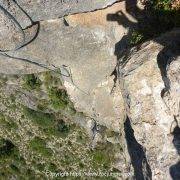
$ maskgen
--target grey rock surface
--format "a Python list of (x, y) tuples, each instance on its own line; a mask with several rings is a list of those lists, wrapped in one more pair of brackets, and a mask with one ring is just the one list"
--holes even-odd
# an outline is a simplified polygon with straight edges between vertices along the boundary
[[(23, 29), (28, 29), (36, 23), (40, 21), (47, 20), (57, 19), (66, 15), (97, 10), (98, 9), (102, 9), (116, 2), (115, 0), (95, 1), (89, 0), (85, 2), (82, 0), (64, 0), (58, 1), (60, 0), (54, 1), (27, 1), (29, 0), (23, 1), (19, 0), (15, 1), (9, 0), (11, 1), (1, 0), (0, 3), (0, 24), (2, 28), (0, 36), (0, 42), (1, 46), (0, 47), (1, 51), (13, 50), (25, 45), (32, 40), (32, 38), (24, 34)], [(39, 29), (38, 27), (36, 33), (38, 33)], [(35, 33), (34, 37), (37, 35)]]
[(38, 1), (34, 0), (30, 1), (26, 0), (17, 0), (17, 2), (32, 18), (35, 21), (43, 20), (52, 19), (64, 16), (65, 15), (83, 12), (86, 12), (104, 8), (108, 6), (108, 5), (112, 5), (113, 3), (117, 1), (118, 0), (85, 0), (87, 1), (81, 0), (57, 0), (49, 1), (51, 0), (43, 1)]
[(0, 15), (0, 25), (1, 29), (0, 34), (0, 49), (6, 51), (4, 50), (15, 49), (23, 40), (23, 35), (20, 28), (15, 24), (11, 18), (9, 18), (5, 12), (1, 10)]
[[(135, 132), (131, 133), (127, 129), (126, 136), (127, 143), (131, 141), (127, 149), (130, 153), (132, 165), (135, 171), (135, 176), (139, 177), (143, 174), (148, 174), (148, 170), (143, 166), (137, 170), (138, 164), (147, 161), (146, 168), (148, 163), (150, 174), (153, 179), (170, 179), (178, 174), (179, 167), (170, 174), (170, 167), (178, 163), (179, 155), (179, 149), (176, 145), (180, 142), (179, 135), (179, 126), (178, 124), (180, 112), (180, 85), (179, 81), (180, 73), (180, 59), (179, 44), (180, 30), (175, 30), (151, 41), (145, 43), (140, 47), (133, 49), (129, 55), (125, 68), (121, 70), (125, 73), (124, 76), (125, 89), (128, 94), (128, 99), (130, 108), (128, 114), (130, 121), (128, 128), (133, 130)], [(137, 147), (138, 157), (139, 155), (139, 161), (134, 152)]]
[[(102, 9), (116, 2), (118, 0), (85, 0), (87, 1), (81, 0), (52, 0), (54, 1), (48, 0), (45, 1), (41, 0), (40, 1), (34, 0), (30, 0), (32, 1), (26, 0), (20, 0), (12, 1), (0, 0), (0, 5), (4, 7), (9, 11), (13, 13), (13, 14), (21, 20), (21, 22), (24, 21), (27, 23), (27, 16), (25, 19), (25, 13), (23, 17), (23, 13), (22, 10), (24, 10), (27, 14), (34, 21), (39, 21), (52, 19), (56, 19), (60, 17), (62, 17), (66, 15), (78, 13), (85, 12), (93, 11), (98, 9)], [(18, 8), (21, 7), (22, 9)]]
[[(112, 13), (116, 13), (117, 10), (121, 9), (125, 11), (124, 1), (106, 9), (88, 13), (65, 17), (70, 26), (65, 26), (63, 19), (49, 20), (40, 22), (40, 30), (37, 37), (28, 45), (16, 51), (9, 52), (8, 55), (15, 57), (26, 59), (25, 61), (7, 57), (0, 56), (0, 72), (7, 74), (19, 74), (34, 73), (47, 70), (46, 67), (52, 70), (56, 70), (55, 66), (61, 69), (61, 73), (68, 76), (70, 72), (72, 77), (66, 77), (62, 75), (67, 91), (78, 110), (86, 113), (90, 117), (95, 119), (100, 123), (119, 131), (119, 122), (123, 121), (124, 117), (123, 101), (120, 101), (121, 97), (118, 90), (111, 92), (114, 84), (112, 75), (110, 78), (110, 76), (113, 71), (116, 64), (116, 57), (114, 54), (114, 45), (127, 31), (123, 26), (119, 26), (116, 22), (111, 22), (107, 21), (107, 14)], [(37, 31), (35, 26), (25, 31), (32, 36)], [(45, 66), (46, 68), (40, 67), (41, 65)], [(34, 65), (28, 62), (34, 62)], [(94, 19), (95, 16), (99, 18)]]
[[(0, 53), (0, 72), (6, 74), (24, 74), (35, 73), (48, 70), (58, 71), (70, 98), (77, 110), (84, 113), (90, 120), (89, 123), (83, 120), (83, 125), (91, 126), (94, 121), (111, 129), (122, 132), (124, 139), (121, 144), (124, 144), (127, 161), (130, 165), (130, 173), (134, 172), (136, 179), (147, 176), (147, 179), (170, 179), (178, 174), (179, 154), (179, 143), (180, 89), (180, 70), (179, 41), (180, 33), (179, 29), (170, 32), (156, 39), (147, 42), (133, 49), (129, 52), (126, 65), (121, 71), (122, 79), (119, 80), (125, 84), (117, 84), (113, 92), (114, 82), (111, 75), (116, 65), (115, 44), (127, 33), (127, 29), (117, 24), (117, 22), (107, 22), (107, 15), (121, 10), (126, 13), (124, 2), (117, 3), (113, 6), (103, 10), (81, 14), (77, 14), (58, 19), (58, 17), (79, 12), (83, 12), (90, 11), (108, 6), (116, 1), (82, 1), (27, 1), (17, 0), (18, 4), (26, 11), (33, 21), (38, 21), (42, 20), (38, 30), (38, 25), (28, 28), (24, 31), (27, 39), (33, 41), (20, 49), (16, 51), (8, 52), (8, 56), (4, 56)], [(10, 32), (14, 32), (16, 36), (21, 36), (16, 25), (8, 19), (1, 13), (2, 18), (0, 22), (2, 26), (7, 23), (10, 28), (8, 32), (5, 27), (3, 31), (9, 39), (3, 44), (1, 48), (12, 48), (21, 40), (13, 41), (14, 33), (9, 37)], [(10, 7), (7, 1), (1, 1), (3, 6), (8, 9), (16, 17), (23, 27), (32, 26), (31, 20), (23, 11), (18, 8), (17, 4), (10, 2)], [(29, 102), (29, 96), (26, 100), (33, 108), (34, 104)], [(124, 166), (123, 170), (127, 168), (123, 161)], [(37, 32), (37, 38), (33, 38)], [(0, 40), (3, 42), (4, 35)], [(110, 138), (109, 141), (115, 141)]]

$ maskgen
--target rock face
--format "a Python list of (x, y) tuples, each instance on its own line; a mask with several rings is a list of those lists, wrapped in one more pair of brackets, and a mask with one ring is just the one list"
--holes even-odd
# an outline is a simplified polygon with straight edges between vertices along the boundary
[[(12, 19), (9, 18), (5, 12), (1, 12), (3, 13), (0, 13), (0, 17), (1, 21), (0, 20), (1, 25), (0, 23), (1, 28), (0, 37), (0, 43), (1, 41), (0, 49), (2, 49), (7, 50), (8, 48), (13, 49), (15, 49), (16, 48), (18, 44), (20, 44), (23, 39), (21, 30), (20, 29), (17, 24), (12, 24), (14, 23)], [(16, 39), (16, 41), (11, 41), (14, 39)]]
[[(26, 28), (22, 37), (21, 29), (12, 19), (5, 16), (3, 11), (0, 13), (1, 23), (3, 27), (0, 36), (0, 42), (1, 50), (12, 50), (6, 54), (0, 53), (0, 73), (9, 74), (28, 74), (40, 72), (48, 70), (55, 71), (59, 78), (60, 76), (70, 98), (78, 112), (82, 112), (93, 122), (106, 126), (114, 131), (122, 133), (122, 137), (126, 142), (122, 140), (121, 144), (124, 148), (127, 160), (130, 165), (130, 173), (126, 171), (127, 165), (122, 161), (119, 169), (123, 168), (122, 172), (124, 180), (126, 176), (133, 176), (137, 179), (179, 179), (179, 163), (180, 123), (180, 61), (179, 50), (180, 30), (178, 29), (168, 33), (156, 39), (147, 42), (129, 51), (126, 57), (126, 63), (123, 67), (119, 67), (118, 76), (114, 78), (111, 74), (114, 70), (116, 66), (117, 60), (122, 61), (119, 58), (121, 48), (127, 47), (125, 41), (120, 48), (116, 46), (118, 41), (127, 35), (127, 28), (120, 25), (120, 22), (113, 18), (114, 13), (117, 17), (117, 12), (126, 14), (131, 21), (135, 21), (132, 17), (127, 15), (124, 1), (117, 3), (106, 9), (80, 14), (73, 13), (90, 11), (105, 7), (115, 2), (110, 0), (104, 1), (96, 1), (88, 0), (85, 4), (83, 0), (75, 1), (27, 1), (18, 0), (17, 3), (4, 1), (0, 3), (3, 7), (7, 9), (16, 17), (22, 28)], [(21, 45), (23, 37), (25, 37), (25, 46), (15, 51), (16, 47)], [(117, 77), (120, 78), (118, 83), (114, 84)], [(108, 142), (116, 142), (111, 137)], [(69, 14), (74, 14), (62, 18), (58, 18)], [(86, 126), (86, 120), (84, 120), (82, 125)], [(35, 24), (32, 21), (41, 21)], [(23, 9), (28, 13), (26, 14), (21, 10)], [(25, 100), (29, 103), (29, 97)], [(7, 39), (6, 43), (3, 39)]]
[[(94, 1), (90, 0), (85, 3), (81, 0), (76, 0), (68, 1), (70, 0), (44, 1), (20, 1), (22, 0), (14, 1), (10, 1), (2, 0), (0, 3), (0, 23), (3, 28), (0, 35), (0, 45), (1, 51), (15, 50), (25, 45), (26, 45), (34, 39), (35, 39), (40, 27), (37, 27), (34, 33), (29, 30), (33, 25), (37, 24), (41, 21), (57, 19), (66, 15), (97, 10), (98, 9), (102, 9), (116, 2), (116, 0), (98, 1)], [(26, 31), (22, 30), (26, 29)]]
[[(132, 144), (127, 147), (131, 157), (132, 167), (133, 165), (136, 178), (140, 177), (149, 171), (152, 171), (148, 174), (155, 179), (171, 179), (171, 177), (179, 178), (179, 169), (177, 164), (175, 169), (174, 165), (178, 161), (179, 147), (176, 145), (180, 142), (179, 135), (179, 127), (177, 123), (180, 113), (180, 82), (179, 84), (180, 71), (179, 40), (180, 34), (179, 30), (176, 30), (152, 41), (146, 43), (131, 52), (128, 58), (126, 66), (121, 70), (124, 74), (125, 89), (128, 94), (129, 110), (128, 116), (130, 117), (130, 121), (133, 131), (134, 129), (134, 147)], [(138, 142), (141, 146), (137, 150), (139, 154), (133, 154)], [(150, 170), (144, 168), (144, 160), (146, 160)], [(138, 160), (141, 161), (141, 166), (137, 172)], [(127, 144), (131, 136), (133, 135), (126, 136)], [(139, 156), (140, 160), (136, 159), (135, 155)], [(136, 161), (134, 165), (132, 161)], [(146, 156), (143, 159), (142, 156)], [(171, 172), (171, 176), (170, 175), (169, 171)], [(128, 129), (126, 135), (129, 131)], [(172, 167), (174, 167), (172, 171)]]
[[(103, 110), (100, 116), (101, 120), (105, 115), (107, 123), (111, 116), (116, 117), (109, 106), (106, 108), (101, 106), (104, 104), (103, 100), (104, 95), (110, 98), (104, 100), (110, 102), (105, 104), (112, 104), (110, 95), (113, 84), (113, 79), (109, 77), (115, 67), (116, 59), (112, 52), (112, 42), (108, 33), (100, 27), (98, 28), (89, 29), (85, 27), (68, 27), (64, 26), (62, 20), (57, 20), (50, 22), (41, 22), (41, 31), (35, 41), (21, 49), (15, 52), (9, 52), (8, 54), (14, 57), (21, 57), (40, 64), (45, 64), (50, 69), (55, 69), (54, 66), (61, 68), (62, 76), (65, 82), (65, 85), (70, 95), (75, 103), (75, 106), (81, 111), (85, 111), (90, 115), (94, 114), (98, 116), (99, 109)], [(25, 73), (32, 73), (45, 70), (45, 69), (20, 60), (12, 59), (5, 57), (1, 57), (0, 61), (1, 65), (1, 72), (14, 74)], [(63, 34), (67, 34), (67, 36), (63, 36)], [(103, 114), (106, 110), (107, 114)], [(72, 74), (70, 75), (70, 70)], [(71, 75), (69, 77), (64, 77)], [(118, 102), (116, 98), (116, 102)]]
[[(113, 54), (115, 49), (114, 44), (121, 38), (122, 38), (127, 31), (123, 26), (119, 26), (116, 21), (111, 22), (107, 18), (108, 14), (115, 14), (118, 10), (122, 10), (125, 14), (125, 2), (121, 2), (113, 5), (113, 6), (106, 9), (87, 13), (68, 16), (65, 19), (65, 25), (63, 19), (49, 20), (40, 22), (40, 27), (38, 35), (31, 43), (16, 51), (9, 52), (8, 55), (14, 57), (18, 57), (26, 59), (26, 61), (0, 56), (0, 73), (11, 74), (34, 73), (47, 70), (41, 66), (51, 69), (55, 69), (54, 66), (61, 69), (62, 74), (66, 74), (62, 78), (69, 94), (77, 109), (86, 113), (87, 115), (101, 123), (119, 131), (119, 124), (124, 118), (124, 113), (123, 104), (120, 96), (118, 89), (111, 93), (114, 84), (113, 77), (109, 77), (113, 71), (116, 64), (116, 56)], [(25, 33), (32, 36), (36, 33), (37, 28), (33, 26), (33, 28), (27, 29)], [(29, 61), (33, 61), (34, 65), (29, 63)], [(67, 77), (70, 73), (72, 77)], [(95, 19), (94, 17), (99, 17)]]
[(52, 19), (64, 16), (70, 14), (78, 13), (82, 12), (86, 12), (104, 8), (116, 2), (118, 0), (87, 0), (86, 2), (83, 0), (67, 0), (41, 1), (31, 0), (33, 1), (23, 0), (17, 0), (17, 2), (29, 15), (34, 21), (45, 20)]
[(41, 0), (40, 1), (32, 0), (33, 1), (25, 0), (21, 0), (11, 1), (1, 0), (0, 5), (6, 9), (11, 13), (19, 20), (20, 20), (21, 24), (27, 24), (31, 21), (28, 20), (29, 16), (31, 20), (35, 22), (38, 21), (53, 19), (58, 19), (56, 18), (62, 17), (66, 15), (78, 13), (85, 12), (93, 11), (98, 9), (102, 9), (116, 2), (118, 0), (86, 0), (86, 2), (83, 0), (55, 0), (51, 1), (49, 0), (45, 1)]

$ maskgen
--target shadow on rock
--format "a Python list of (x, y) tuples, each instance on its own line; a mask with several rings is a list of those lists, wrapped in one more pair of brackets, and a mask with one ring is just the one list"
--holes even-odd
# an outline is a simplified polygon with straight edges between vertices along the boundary
[(157, 63), (160, 70), (162, 79), (164, 83), (165, 88), (161, 91), (161, 97), (163, 98), (165, 93), (170, 90), (170, 81), (167, 75), (167, 71), (168, 67), (172, 61), (176, 60), (176, 59), (180, 54), (180, 50), (179, 52), (180, 46), (180, 32), (179, 34), (177, 29), (177, 33), (172, 34), (171, 36), (167, 37), (166, 41), (161, 38), (157, 39), (157, 42), (164, 46), (164, 47), (158, 54), (157, 59)]
[[(157, 37), (161, 34), (170, 30), (176, 27), (180, 27), (180, 20), (179, 22), (180, 14), (180, 9), (171, 9), (169, 4), (169, 6), (165, 2), (164, 6), (156, 3), (159, 2), (155, 0), (149, 1), (151, 0), (144, 1), (144, 8), (140, 9), (137, 4), (138, 4), (138, 0), (126, 0), (125, 3), (126, 12), (134, 18), (135, 18), (137, 22), (133, 22), (128, 18), (124, 12), (120, 10), (113, 14), (107, 14), (107, 21), (116, 21), (120, 25), (128, 29), (128, 33), (122, 37), (120, 41), (115, 44), (115, 51), (114, 53), (117, 58), (117, 63), (118, 65), (123, 63), (127, 60), (126, 55), (128, 55), (130, 51), (130, 48), (143, 42), (153, 38)], [(174, 44), (173, 40), (168, 41), (162, 41), (160, 37), (156, 39), (152, 39), (159, 44), (163, 45), (164, 49), (159, 54), (157, 57), (157, 63), (162, 75), (162, 79), (164, 82), (166, 88), (162, 91), (169, 91), (169, 83), (167, 79), (166, 73), (166, 69), (169, 59), (173, 59), (174, 55), (167, 58), (162, 56), (169, 47), (169, 43)], [(178, 37), (174, 35), (176, 42), (180, 41)], [(116, 76), (115, 70), (112, 75)], [(162, 96), (164, 92), (161, 93)], [(178, 47), (175, 48), (178, 49)]]
[(134, 131), (132, 128), (131, 123), (128, 117), (127, 118), (124, 125), (125, 136), (127, 144), (128, 151), (130, 156), (131, 162), (134, 169), (134, 173), (135, 179), (140, 180), (148, 180), (152, 179), (152, 174), (151, 169), (147, 161), (145, 153), (145, 149), (138, 143), (134, 135)]
[[(128, 56), (132, 47), (153, 38), (154, 41), (163, 46), (162, 50), (158, 53), (157, 58), (157, 64), (160, 70), (163, 82), (165, 87), (161, 93), (161, 97), (163, 98), (165, 92), (167, 92), (170, 88), (170, 82), (167, 76), (167, 67), (180, 53), (179, 49), (180, 45), (180, 38), (178, 37), (180, 33), (175, 34), (171, 33), (169, 37), (161, 38), (156, 38), (161, 34), (171, 30), (176, 27), (180, 27), (180, 20), (179, 22), (180, 14), (180, 10), (171, 8), (170, 2), (157, 3), (161, 1), (151, 0), (146, 0), (143, 9), (139, 8), (137, 0), (126, 0), (125, 3), (126, 12), (134, 18), (136, 19), (136, 22), (131, 21), (124, 12), (120, 10), (113, 14), (107, 14), (107, 21), (116, 21), (119, 25), (124, 27), (128, 29), (128, 33), (122, 37), (120, 41), (115, 44), (115, 49), (114, 54), (117, 58), (117, 66), (111, 75), (115, 75), (114, 81), (114, 85), (118, 79), (119, 69), (123, 69), (117, 67), (125, 65), (128, 60), (127, 56)], [(131, 160), (132, 165), (134, 169), (134, 173), (135, 179), (141, 180), (148, 179), (152, 179), (152, 173), (149, 165), (146, 158), (145, 151), (143, 148), (136, 140), (129, 118), (127, 118), (124, 127), (128, 150)], [(174, 132), (174, 138), (173, 142), (175, 146), (178, 151), (179, 141), (176, 139), (179, 138), (179, 129), (176, 128)], [(179, 170), (180, 162), (170, 168), (170, 172), (172, 177), (178, 172), (177, 169)], [(138, 51), (139, 46), (136, 46)], [(129, 72), (124, 72), (127, 74)], [(180, 176), (177, 178), (180, 179)]]
[[(172, 133), (173, 137), (173, 141), (172, 142), (177, 151), (178, 155), (180, 155), (180, 127), (177, 125), (179, 124), (177, 124)], [(179, 160), (176, 164), (171, 166), (169, 170), (170, 172), (170, 174), (173, 180), (179, 180), (180, 178), (180, 162)]]

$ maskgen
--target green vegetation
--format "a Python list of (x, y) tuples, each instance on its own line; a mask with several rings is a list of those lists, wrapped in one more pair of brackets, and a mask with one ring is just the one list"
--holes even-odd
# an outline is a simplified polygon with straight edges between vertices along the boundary
[(85, 144), (90, 141), (90, 138), (88, 138), (84, 131), (83, 131), (80, 129), (77, 134), (76, 140), (78, 143)]
[(102, 143), (98, 144), (98, 145), (95, 150), (91, 151), (90, 154), (92, 156), (94, 167), (97, 168), (102, 167), (108, 170), (109, 168), (110, 170), (111, 164), (114, 160), (114, 147), (111, 147), (112, 144), (110, 143)]
[(0, 139), (0, 158), (4, 157), (3, 158), (5, 157), (3, 156), (8, 156), (12, 155), (14, 151), (14, 147), (15, 147), (13, 143), (12, 145), (12, 142), (8, 140), (2, 139)]
[(62, 86), (62, 81), (61, 83), (60, 75), (58, 74), (56, 74), (48, 71), (43, 73), (44, 79), (43, 83), (44, 83), (47, 88), (50, 87), (55, 86), (53, 87), (58, 86)]
[(49, 102), (47, 99), (39, 99), (37, 103), (37, 109), (40, 111), (46, 111), (44, 110), (48, 109), (50, 103)]
[(17, 129), (18, 127), (15, 121), (16, 120), (11, 118), (7, 116), (6, 116), (2, 113), (0, 113), (0, 126), (1, 126), (8, 129), (9, 130), (13, 129)]
[(48, 135), (53, 135), (62, 137), (66, 137), (70, 131), (70, 125), (67, 125), (61, 118), (60, 120), (56, 119), (55, 115), (54, 114), (50, 114), (37, 111), (30, 109), (26, 107), (23, 107), (24, 115), (29, 119), (33, 121), (34, 123), (38, 125), (40, 129)]
[(109, 159), (106, 153), (105, 153), (101, 150), (96, 150), (93, 154), (93, 161), (100, 165), (104, 164), (104, 165), (108, 166), (110, 161), (109, 160)]
[(54, 125), (55, 117), (53, 114), (50, 114), (36, 111), (26, 107), (23, 108), (24, 114), (24, 115), (33, 121), (33, 122), (42, 127), (50, 127)]
[[(51, 72), (45, 73), (37, 74), (29, 78), (30, 82), (30, 87), (26, 88), (33, 96), (32, 100), (37, 100), (37, 106), (38, 110), (34, 110), (24, 106), (19, 98), (19, 92), (25, 90), (15, 91), (11, 96), (4, 94), (4, 88), (0, 89), (0, 102), (3, 108), (2, 113), (0, 113), (0, 136), (4, 137), (0, 145), (0, 176), (4, 179), (11, 179), (12, 177), (16, 179), (45, 179), (47, 178), (44, 171), (48, 170), (53, 172), (68, 171), (80, 171), (78, 170), (87, 171), (111, 171), (111, 166), (113, 163), (115, 154), (114, 145), (110, 144), (111, 152), (104, 144), (91, 151), (91, 139), (84, 129), (74, 124), (72, 120), (74, 118), (80, 118), (84, 117), (84, 114), (75, 110), (74, 107), (62, 85), (60, 79)], [(24, 87), (25, 81), (20, 81), (27, 78), (19, 76), (17, 82), (24, 83), (19, 87)], [(38, 85), (35, 83), (37, 79), (43, 79), (44, 76), (44, 80)], [(9, 108), (13, 105), (15, 109)]]
[(144, 37), (143, 34), (140, 33), (140, 32), (133, 30), (135, 31), (131, 32), (131, 36), (129, 44), (130, 43), (131, 45), (135, 45), (140, 43), (143, 42)]
[(155, 20), (157, 21), (154, 28), (155, 28), (154, 31), (156, 31), (157, 36), (158, 35), (171, 29), (175, 27), (179, 27), (180, 25), (180, 7), (177, 9), (172, 8), (172, 0), (152, 0), (152, 3), (151, 10), (154, 16), (157, 16)]
[[(141, 15), (138, 16), (146, 16), (146, 18), (145, 19), (137, 17), (136, 16), (138, 23), (138, 27), (137, 29), (130, 32), (129, 41), (130, 45), (133, 46), (143, 42), (149, 39), (151, 39), (158, 36), (163, 33), (172, 29), (175, 27), (180, 27), (180, 7), (173, 8), (172, 5), (173, 0), (150, 0), (146, 5), (145, 9), (141, 11), (142, 10), (138, 10)], [(137, 13), (139, 12), (134, 12)]]
[(14, 94), (11, 94), (10, 97), (11, 102), (14, 103), (15, 103), (16, 98)]
[[(64, 126), (62, 130), (62, 127), (61, 126), (62, 126), (60, 123), (56, 122), (54, 125), (54, 126), (46, 128), (44, 128), (42, 129), (44, 133), (48, 136), (53, 136), (51, 135), (63, 138), (66, 138), (68, 135), (71, 129), (70, 129), (71, 127), (70, 126), (65, 124), (66, 125), (63, 125)], [(59, 126), (61, 127), (60, 129)]]
[(39, 89), (42, 83), (41, 82), (39, 78), (34, 74), (27, 74), (29, 75), (25, 75), (23, 79), (24, 81), (23, 87), (27, 89), (28, 90), (30, 90)]
[(62, 120), (58, 121), (57, 126), (57, 130), (61, 135), (66, 136), (67, 136), (67, 135), (70, 131), (70, 126), (68, 125), (61, 119)]
[(156, 9), (171, 10), (171, 4), (172, 0), (151, 0), (152, 3), (154, 8)]
[(48, 91), (49, 96), (51, 103), (52, 107), (55, 109), (65, 109), (67, 107), (69, 99), (68, 100), (68, 96), (65, 90), (56, 88), (57, 87), (51, 87)]
[(27, 176), (30, 178), (34, 178), (34, 173), (28, 168), (24, 159), (20, 154), (18, 149), (10, 140), (1, 138), (0, 141), (0, 175), (1, 179), (10, 179), (11, 176), (17, 177), (20, 179), (21, 179), (26, 176)]
[(46, 142), (42, 139), (38, 137), (35, 137), (34, 139), (30, 141), (30, 145), (29, 143), (31, 149), (36, 152), (42, 155), (43, 156), (48, 157), (52, 155), (52, 151), (51, 149), (46, 147)]
[[(44, 78), (44, 82), (45, 86), (46, 87), (50, 102), (52, 108), (56, 110), (64, 111), (68, 111), (72, 115), (76, 113), (76, 111), (74, 107), (72, 102), (70, 100), (67, 93), (64, 89), (62, 85), (61, 78), (60, 80), (59, 74), (52, 73), (48, 72), (44, 72), (46, 73), (43, 73)], [(42, 104), (41, 103), (40, 107), (42, 110), (44, 108)]]
[(48, 89), (48, 93), (50, 100), (52, 108), (56, 110), (61, 110), (61, 111), (63, 110), (69, 112), (69, 114), (73, 115), (77, 112), (76, 111), (74, 107), (73, 104), (70, 100), (68, 96), (66, 91), (63, 89), (59, 89), (56, 87), (52, 87)]

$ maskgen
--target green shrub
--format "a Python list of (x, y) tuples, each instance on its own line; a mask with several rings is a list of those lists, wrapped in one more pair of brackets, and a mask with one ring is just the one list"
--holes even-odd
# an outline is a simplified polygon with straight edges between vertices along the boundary
[(0, 175), (2, 179), (9, 179), (10, 176), (17, 176), (20, 180), (20, 178), (22, 174), (26, 174), (27, 166), (26, 168), (26, 163), (23, 157), (21, 157), (21, 156), (18, 149), (10, 140), (6, 139), (0, 139)]
[(15, 103), (16, 98), (14, 94), (11, 94), (10, 97), (11, 102), (14, 103)]
[[(149, 2), (148, 0), (144, 10), (142, 10), (142, 16), (136, 16), (138, 22), (137, 23), (137, 29), (132, 31), (130, 34), (129, 39), (129, 44), (133, 46), (153, 38), (160, 36), (160, 34), (164, 33), (168, 31), (169, 31), (175, 27), (180, 27), (180, 9), (173, 9), (171, 3), (172, 5), (172, 0), (150, 0)], [(144, 18), (141, 17), (145, 16), (144, 17)]]
[(172, 0), (151, 0), (152, 3), (155, 9), (172, 10), (171, 9), (171, 4)]
[(3, 113), (0, 113), (0, 125), (4, 125), (6, 123), (6, 119)]
[(64, 124), (66, 123), (62, 120), (59, 121), (61, 122), (57, 121), (54, 125), (55, 126), (44, 128), (43, 127), (43, 131), (47, 136), (51, 136), (51, 135), (63, 138), (66, 138), (69, 134), (72, 129), (71, 128), (73, 127), (67, 124)]
[(151, 0), (151, 5), (148, 11), (153, 19), (153, 22), (147, 23), (147, 28), (141, 29), (141, 33), (142, 31), (144, 34), (144, 36), (146, 36), (149, 38), (155, 37), (160, 35), (160, 34), (170, 30), (175, 27), (179, 27), (180, 25), (180, 20), (179, 22), (180, 16), (180, 9), (178, 10), (172, 9), (171, 5), (172, 1), (173, 0)]
[(93, 159), (94, 163), (98, 164), (99, 165), (104, 165), (108, 167), (109, 167), (111, 160), (110, 162), (109, 156), (105, 151), (101, 150), (95, 150), (93, 154)]
[(62, 85), (61, 79), (55, 76), (55, 73), (49, 72), (45, 72), (43, 73), (44, 77), (44, 83), (47, 88), (51, 86)]
[(57, 171), (57, 167), (54, 163), (50, 163), (49, 165), (48, 163), (48, 170), (52, 172), (56, 172)]
[(25, 162), (24, 158), (20, 155), (18, 148), (9, 140), (7, 139), (1, 138), (0, 141), (0, 159), (3, 161), (0, 161), (1, 163), (4, 162), (6, 161), (4, 160), (10, 159), (10, 161), (11, 163), (13, 159), (15, 165), (17, 166), (21, 164), (24, 164)]
[(16, 165), (12, 164), (11, 163), (10, 167), (15, 173), (19, 173), (20, 172), (18, 167)]
[(9, 118), (11, 117), (6, 116), (1, 113), (0, 114), (0, 125), (3, 126), (3, 127), (9, 129), (7, 130), (13, 129), (17, 129), (18, 127), (19, 126), (15, 123), (15, 119)]
[(56, 87), (52, 87), (48, 89), (48, 94), (53, 108), (56, 109), (65, 109), (67, 107), (69, 100), (68, 96), (65, 90), (61, 89), (59, 89)]
[[(74, 107), (73, 104), (70, 100), (67, 93), (65, 89), (60, 88), (58, 88), (62, 86), (62, 84), (61, 79), (57, 77), (57, 74), (53, 74), (52, 72), (45, 72), (44, 75), (44, 83), (47, 89), (48, 94), (52, 108), (54, 108), (56, 110), (62, 110), (66, 109), (71, 115), (73, 115), (77, 112), (76, 111)], [(44, 107), (40, 104), (39, 107), (42, 108)]]
[(45, 164), (41, 163), (37, 163), (39, 164), (35, 164), (36, 168), (41, 171), (43, 171), (45, 168)]
[(41, 111), (43, 111), (47, 109), (49, 104), (48, 100), (44, 99), (39, 99), (37, 103), (37, 109)]
[(57, 130), (59, 134), (63, 136), (67, 136), (70, 130), (70, 126), (66, 124), (63, 120), (59, 120), (61, 121), (58, 121), (57, 126)]
[(34, 139), (30, 141), (30, 148), (34, 151), (46, 157), (48, 157), (52, 155), (52, 151), (51, 149), (46, 147), (46, 142), (42, 139), (38, 137), (35, 137)]
[(29, 119), (30, 119), (39, 126), (40, 129), (49, 136), (52, 135), (63, 137), (63, 138), (67, 136), (70, 131), (70, 125), (68, 125), (62, 120), (56, 120), (55, 116), (52, 114), (45, 113), (33, 110), (26, 107), (23, 107), (24, 115)]
[(52, 77), (51, 72), (48, 71), (43, 73), (44, 77), (44, 82), (46, 86), (50, 86), (48, 85), (51, 84), (53, 79), (53, 75)]
[(86, 143), (90, 141), (90, 140), (87, 134), (81, 130), (79, 130), (77, 134), (76, 140), (77, 142), (85, 145)]
[(115, 152), (114, 145), (113, 147), (111, 143), (99, 143), (96, 147), (95, 149), (90, 151), (90, 155), (92, 158), (93, 162), (92, 162), (94, 166), (95, 169), (100, 167), (104, 169), (110, 169), (112, 163), (114, 162), (115, 158), (114, 156)]
[(41, 82), (39, 78), (33, 74), (27, 74), (29, 75), (24, 75), (26, 76), (22, 79), (24, 80), (24, 85), (23, 83), (24, 88), (25, 88), (29, 90), (39, 89), (42, 83)]
[(143, 34), (141, 34), (141, 33), (137, 31), (133, 31), (131, 34), (130, 39), (130, 43), (131, 45), (135, 45), (141, 43), (142, 42), (144, 38)]
[(58, 137), (65, 138), (67, 137), (70, 131), (71, 126), (66, 124), (63, 120), (59, 120), (61, 121), (57, 121), (54, 125), (54, 126), (48, 128), (44, 128), (43, 130), (45, 134), (49, 136), (53, 135)]
[(0, 139), (0, 158), (4, 157), (3, 158), (5, 157), (3, 156), (8, 156), (12, 155), (13, 151), (15, 147), (13, 143), (9, 140), (4, 139)]
[(8, 123), (7, 121), (6, 128), (9, 129), (17, 129), (18, 127), (18, 125), (14, 122), (16, 121), (10, 118), (9, 121)]
[(45, 113), (33, 110), (29, 108), (25, 107), (23, 108), (24, 114), (24, 115), (40, 126), (43, 127), (49, 127), (54, 125), (55, 120), (55, 116), (52, 114)]

